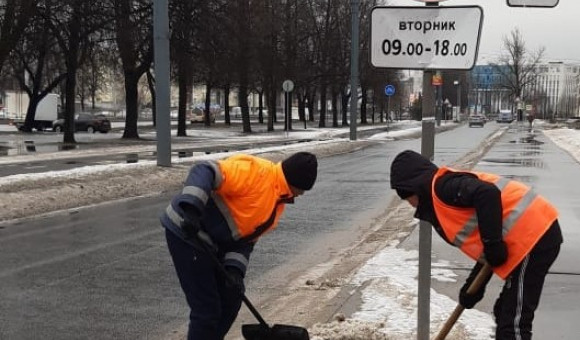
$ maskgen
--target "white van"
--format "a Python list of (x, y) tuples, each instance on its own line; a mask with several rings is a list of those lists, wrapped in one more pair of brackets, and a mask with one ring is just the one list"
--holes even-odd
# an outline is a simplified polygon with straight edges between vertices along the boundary
[(511, 110), (500, 110), (496, 121), (499, 123), (511, 123), (514, 119)]

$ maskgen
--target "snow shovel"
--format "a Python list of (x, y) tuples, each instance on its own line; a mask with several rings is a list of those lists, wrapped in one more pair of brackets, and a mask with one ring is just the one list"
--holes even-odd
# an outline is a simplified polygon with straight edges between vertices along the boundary
[[(310, 340), (308, 332), (305, 328), (297, 326), (276, 324), (271, 327), (263, 318), (247, 297), (244, 292), (240, 290), (242, 300), (260, 324), (246, 324), (242, 325), (242, 334), (246, 340)], [(235, 286), (235, 283), (229, 275), (209, 245), (205, 241), (201, 239), (198, 233), (192, 233), (196, 236), (187, 239), (193, 241), (195, 247), (201, 247), (210, 257), (220, 272), (225, 278), (228, 283)]]
[[(447, 320), (438, 334), (433, 340), (444, 340), (449, 333), (456, 322), (464, 310), (465, 308), (460, 304), (458, 304), (453, 312)], [(472, 294), (478, 291), (481, 286), (486, 280), (486, 279), (491, 272), (491, 267), (486, 263), (479, 271), (476, 277), (467, 290), (467, 294)]]

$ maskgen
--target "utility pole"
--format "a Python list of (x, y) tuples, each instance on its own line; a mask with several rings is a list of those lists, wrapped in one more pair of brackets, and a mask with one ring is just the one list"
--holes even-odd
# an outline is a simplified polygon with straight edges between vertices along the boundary
[(170, 107), (170, 84), (169, 67), (170, 63), (169, 56), (169, 31), (168, 8), (168, 0), (155, 0), (153, 9), (154, 19), (154, 63), (156, 91), (156, 123), (157, 145), (157, 165), (171, 167), (171, 154)]
[(357, 117), (358, 95), (358, 87), (359, 83), (358, 76), (359, 76), (358, 72), (359, 40), (359, 4), (360, 0), (351, 0), (351, 13), (352, 11), (351, 20), (352, 24), (351, 41), (351, 75), (350, 90), (351, 94), (350, 103), (350, 140), (357, 140)]

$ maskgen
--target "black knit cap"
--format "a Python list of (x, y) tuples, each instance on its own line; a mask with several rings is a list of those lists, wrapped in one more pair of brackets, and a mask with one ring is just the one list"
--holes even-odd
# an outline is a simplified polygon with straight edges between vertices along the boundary
[(306, 152), (298, 152), (289, 157), (282, 162), (282, 169), (285, 177), (288, 184), (299, 189), (306, 190), (310, 190), (313, 186), (316, 180), (317, 174), (317, 159), (314, 154)]

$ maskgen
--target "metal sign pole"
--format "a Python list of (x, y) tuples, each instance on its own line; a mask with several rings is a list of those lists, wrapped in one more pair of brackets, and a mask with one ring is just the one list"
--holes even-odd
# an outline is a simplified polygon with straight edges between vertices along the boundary
[[(421, 220), (419, 227), (419, 244), (418, 285), (417, 340), (429, 340), (430, 336), (430, 295), (431, 271), (432, 227), (430, 223)], [(434, 156), (435, 122), (434, 105), (435, 98), (432, 83), (434, 72), (425, 70), (423, 77), (422, 118), (421, 154), (428, 159), (433, 160)], [(426, 3), (426, 6), (439, 6), (438, 2)]]
[(170, 63), (169, 56), (169, 33), (168, 4), (167, 0), (154, 1), (153, 21), (154, 29), (154, 64), (156, 91), (156, 122), (157, 144), (157, 164), (160, 166), (171, 166), (171, 154), (170, 107), (170, 76), (169, 67)]
[(352, 29), (351, 38), (351, 75), (350, 90), (351, 94), (350, 103), (350, 140), (357, 140), (357, 117), (358, 95), (358, 88), (359, 82), (358, 77), (359, 37), (359, 0), (351, 0), (351, 10), (352, 14), (351, 19), (352, 24), (351, 31)]

